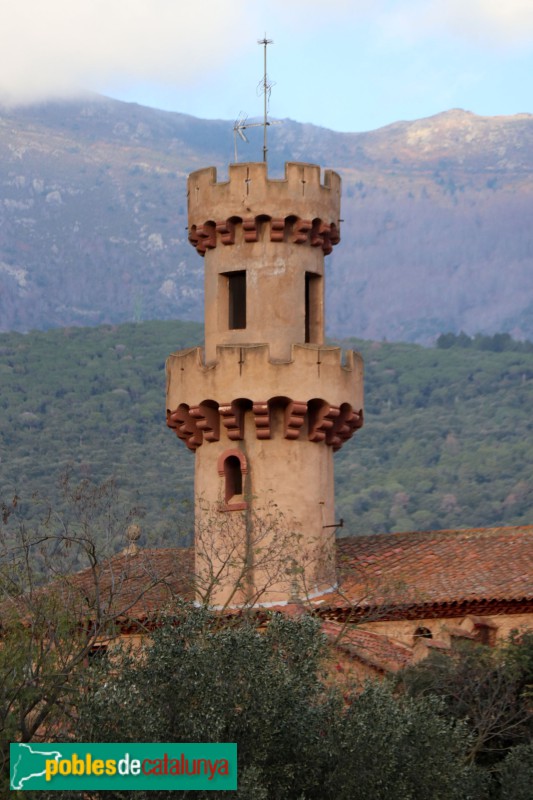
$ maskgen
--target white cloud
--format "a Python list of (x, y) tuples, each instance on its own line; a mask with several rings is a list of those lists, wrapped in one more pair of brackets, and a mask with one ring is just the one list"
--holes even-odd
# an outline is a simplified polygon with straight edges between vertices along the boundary
[[(354, 66), (359, 56), (355, 42), (362, 39), (381, 57), (386, 52), (404, 56), (412, 45), (454, 40), (490, 47), (533, 46), (533, 0), (327, 0), (219, 0), (4, 0), (0, 30), (0, 102), (28, 102), (54, 96), (71, 95), (87, 89), (121, 93), (136, 85), (194, 88), (207, 79), (218, 86), (229, 65), (235, 72), (245, 69), (246, 57), (254, 72), (260, 73), (256, 41), (265, 32), (277, 42), (282, 33), (292, 44), (286, 63), (292, 58), (295, 70), (309, 59), (309, 47), (315, 47), (317, 69), (327, 69), (338, 42), (343, 40), (346, 53), (334, 52), (336, 64), (340, 58)], [(347, 32), (354, 38), (354, 47), (347, 51)]]
[(215, 0), (202, 0), (182, 2), (175, 0), (45, 0), (19, 0), (4, 5), (0, 30), (0, 100), (4, 102), (26, 102), (49, 96), (77, 93), (81, 88), (93, 88), (98, 84), (128, 80), (161, 81), (179, 86), (203, 76), (214, 69), (218, 61), (231, 59), (242, 41), (242, 21), (246, 14), (247, 0), (231, 0), (230, 4)]
[(399, 31), (410, 29), (414, 36), (452, 32), (459, 36), (496, 39), (511, 41), (530, 38), (533, 33), (533, 0), (330, 0), (326, 3), (322, 0), (265, 0), (264, 11), (269, 9), (283, 13), (291, 22), (299, 18), (302, 22), (311, 18), (316, 25), (328, 29), (332, 25), (362, 25), (370, 21), (378, 27), (392, 29), (391, 22), (398, 26)]
[(457, 35), (480, 40), (486, 39), (504, 44), (518, 42), (531, 42), (531, 37), (533, 33), (533, 3), (529, 0), (463, 0), (439, 0), (433, 4), (436, 21), (441, 10), (444, 20)]
[(531, 48), (533, 32), (533, 3), (529, 0), (391, 0), (382, 4), (379, 12), (383, 29), (391, 38), (395, 33), (405, 40), (419, 41), (428, 37), (438, 38), (448, 35), (474, 44), (505, 47), (521, 43)]

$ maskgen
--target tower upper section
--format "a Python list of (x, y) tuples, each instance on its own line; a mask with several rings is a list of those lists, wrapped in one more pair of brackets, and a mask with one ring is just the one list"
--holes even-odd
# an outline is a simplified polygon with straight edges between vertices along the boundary
[(269, 179), (265, 163), (230, 164), (228, 181), (217, 182), (216, 168), (202, 169), (190, 175), (188, 181), (189, 240), (205, 258), (205, 344), (207, 362), (216, 359), (216, 345), (268, 343), (273, 359), (290, 360), (292, 344), (324, 344), (324, 258), (340, 240), (340, 207), (341, 179), (334, 171), (326, 170), (322, 182), (320, 166), (302, 163), (287, 163), (284, 179)]
[(204, 168), (190, 174), (188, 180), (188, 198), (189, 230), (197, 229), (215, 218), (219, 220), (231, 219), (236, 215), (242, 219), (264, 215), (276, 218), (293, 216), (299, 219), (318, 218), (338, 229), (340, 208), (341, 180), (339, 174), (326, 169), (321, 183), (321, 167), (313, 164), (290, 162), (285, 164), (285, 177), (281, 179), (268, 178), (266, 163), (253, 163), (239, 163), (229, 165), (229, 181), (217, 182), (217, 171), (215, 167)]

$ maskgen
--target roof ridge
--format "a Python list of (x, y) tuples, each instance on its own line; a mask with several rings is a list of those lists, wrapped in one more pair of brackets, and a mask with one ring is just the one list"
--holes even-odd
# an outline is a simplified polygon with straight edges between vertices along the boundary
[(494, 526), (447, 529), (432, 529), (416, 531), (400, 531), (366, 534), (356, 534), (349, 536), (344, 536), (337, 539), (338, 544), (345, 542), (359, 540), (383, 539), (387, 537), (425, 537), (431, 535), (450, 535), (473, 534), (485, 534), (491, 532), (516, 531), (533, 532), (533, 524), (524, 524), (526, 525), (504, 526)]

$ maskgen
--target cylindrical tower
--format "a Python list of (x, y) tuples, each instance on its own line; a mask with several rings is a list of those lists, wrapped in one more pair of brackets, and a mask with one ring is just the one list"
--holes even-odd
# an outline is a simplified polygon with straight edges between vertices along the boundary
[(265, 163), (230, 165), (228, 181), (217, 183), (214, 167), (192, 173), (188, 180), (189, 240), (205, 258), (205, 354), (199, 347), (171, 355), (167, 363), (167, 423), (195, 454), (195, 536), (197, 595), (217, 606), (278, 603), (326, 591), (335, 585), (333, 453), (362, 425), (362, 360), (350, 351), (342, 364), (340, 348), (324, 345), (324, 257), (339, 240), (340, 177), (327, 170), (322, 184), (318, 165), (287, 163), (283, 180), (268, 179)]

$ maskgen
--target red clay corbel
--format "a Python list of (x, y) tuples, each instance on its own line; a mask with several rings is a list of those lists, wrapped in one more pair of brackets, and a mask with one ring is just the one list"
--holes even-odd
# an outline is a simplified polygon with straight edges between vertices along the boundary
[(304, 423), (305, 415), (307, 411), (307, 403), (291, 401), (287, 406), (285, 410), (285, 438), (288, 439), (293, 440), (298, 438), (302, 427)]
[(258, 403), (253, 403), (252, 409), (253, 411), (257, 438), (261, 440), (271, 439), (270, 418), (268, 403), (262, 402)]
[(283, 242), (284, 237), (285, 223), (285, 218), (272, 218), (270, 225), (270, 242)]
[(234, 244), (235, 238), (235, 223), (228, 219), (229, 220), (218, 222), (216, 225), (216, 231), (220, 234), (222, 245), (230, 245)]
[(219, 405), (219, 413), (222, 419), (222, 422), (227, 431), (228, 439), (235, 441), (244, 439), (244, 415), (242, 407), (233, 401), (232, 403)]

